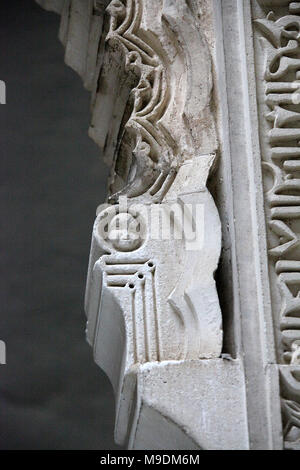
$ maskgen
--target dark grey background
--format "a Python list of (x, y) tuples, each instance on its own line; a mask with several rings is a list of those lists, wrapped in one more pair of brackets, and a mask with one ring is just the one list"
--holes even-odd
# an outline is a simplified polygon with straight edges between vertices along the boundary
[(96, 207), (105, 197), (106, 170), (101, 160), (98, 149), (87, 136), (89, 117), (89, 95), (84, 89), (78, 76), (64, 64), (62, 47), (57, 38), (59, 16), (43, 10), (31, 0), (1, 0), (0, 13), (0, 78), (7, 84), (7, 104), (0, 107), (1, 171), (1, 296), (0, 339), (5, 341), (7, 346), (7, 366), (0, 366), (0, 449), (113, 449), (114, 398), (111, 387), (106, 377), (93, 362), (92, 353), (84, 338), (85, 320), (83, 309), (83, 299), (91, 233)]

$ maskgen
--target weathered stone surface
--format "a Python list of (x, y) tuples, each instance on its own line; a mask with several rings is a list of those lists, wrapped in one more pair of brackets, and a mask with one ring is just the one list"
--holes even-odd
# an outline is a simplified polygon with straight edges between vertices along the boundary
[[(110, 169), (107, 205), (99, 206), (93, 233), (85, 302), (87, 317), (87, 338), (93, 348), (95, 359), (111, 379), (117, 400), (116, 440), (133, 448), (222, 449), (266, 449), (299, 448), (299, 267), (299, 188), (300, 172), (298, 142), (300, 137), (298, 87), (300, 64), (299, 47), (300, 3), (286, 0), (257, 0), (253, 1), (219, 0), (102, 0), (94, 1), (66, 0), (60, 9), (62, 17), (59, 36), (66, 49), (66, 62), (79, 73), (92, 96), (89, 134), (99, 147)], [(217, 273), (219, 296), (214, 279), (221, 253), (221, 264)]]
[(280, 366), (282, 406), (284, 425), (284, 439), (287, 448), (299, 448), (300, 440), (300, 307), (299, 299), (300, 269), (299, 219), (300, 215), (299, 193), (300, 183), (299, 173), (300, 167), (299, 160), (300, 102), (299, 98), (300, 42), (299, 38), (300, 22), (300, 2), (258, 2), (267, 8), (263, 11), (256, 5), (254, 9), (257, 42), (256, 46), (257, 78), (260, 101), (262, 164), (264, 172), (266, 222), (268, 231), (270, 281), (272, 296), (272, 307), (276, 329), (277, 349), (277, 362), (286, 366)]
[(249, 448), (247, 422), (244, 376), (239, 361), (231, 361), (219, 359), (214, 360), (186, 361), (175, 363), (145, 364), (139, 369), (137, 381), (137, 394), (135, 416), (130, 439), (130, 449), (188, 449), (218, 450), (223, 449), (244, 450)]
[[(86, 310), (88, 318), (87, 337), (94, 349), (95, 360), (106, 372), (113, 383), (118, 403), (116, 434), (117, 441), (124, 443), (131, 431), (124, 425), (129, 418), (124, 406), (130, 406), (132, 381), (142, 363), (150, 363), (220, 357), (222, 349), (222, 319), (214, 277), (218, 264), (221, 246), (221, 228), (218, 213), (206, 185), (216, 159), (215, 154), (217, 147), (216, 129), (211, 105), (212, 93), (212, 68), (209, 48), (188, 4), (168, 1), (152, 2), (135, 0), (127, 3), (111, 2), (106, 10), (111, 17), (101, 57), (102, 63), (95, 99), (90, 134), (102, 149), (106, 159), (112, 166), (109, 201), (114, 204), (99, 212), (94, 228), (86, 298)], [(134, 239), (134, 228), (137, 224), (143, 227), (143, 233)], [(119, 95), (114, 92), (119, 82), (121, 86)], [(194, 239), (188, 239), (188, 231), (194, 232)], [(161, 230), (161, 218), (168, 226)], [(126, 208), (122, 201), (126, 196)]]

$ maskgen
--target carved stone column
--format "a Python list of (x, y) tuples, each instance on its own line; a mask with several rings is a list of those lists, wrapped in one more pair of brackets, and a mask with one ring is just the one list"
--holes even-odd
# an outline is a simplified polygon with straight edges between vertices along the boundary
[[(110, 378), (116, 397), (115, 441), (132, 449), (268, 449), (299, 448), (300, 411), (299, 404), (299, 272), (299, 141), (300, 3), (281, 0), (58, 0), (51, 7), (62, 15), (59, 36), (66, 49), (65, 62), (80, 74), (87, 89), (91, 91), (91, 120), (89, 135), (97, 143), (110, 170), (107, 202), (98, 207), (93, 233), (86, 292), (87, 338), (93, 349), (95, 360)], [(39, 0), (46, 9), (52, 2)]]

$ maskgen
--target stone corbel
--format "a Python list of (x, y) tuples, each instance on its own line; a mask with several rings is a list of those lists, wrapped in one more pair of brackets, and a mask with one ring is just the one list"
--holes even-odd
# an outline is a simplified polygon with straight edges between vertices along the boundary
[[(66, 61), (80, 73), (88, 89), (92, 90), (92, 118), (89, 133), (102, 150), (105, 160), (110, 166), (108, 203), (99, 208), (93, 232), (85, 302), (87, 318), (87, 338), (94, 351), (95, 360), (110, 378), (116, 397), (115, 442), (133, 449), (245, 449), (249, 447), (248, 438), (243, 368), (239, 360), (222, 356), (223, 337), (222, 317), (214, 275), (218, 265), (221, 248), (221, 222), (213, 199), (207, 188), (207, 182), (217, 163), (218, 144), (214, 112), (212, 62), (210, 49), (194, 7), (197, 2), (181, 0), (121, 0), (85, 2), (66, 0), (62, 6), (63, 13), (60, 36), (66, 47)], [(211, 2), (203, 0), (199, 3), (204, 10), (211, 8)], [(81, 26), (76, 34), (74, 23), (75, 14)]]

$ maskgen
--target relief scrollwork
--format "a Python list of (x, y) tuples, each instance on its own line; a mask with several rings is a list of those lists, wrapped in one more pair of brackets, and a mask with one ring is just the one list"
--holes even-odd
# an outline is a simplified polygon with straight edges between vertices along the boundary
[[(262, 146), (263, 154), (263, 167), (266, 177), (271, 176), (271, 185), (266, 192), (266, 209), (269, 231), (269, 247), (270, 261), (277, 277), (277, 286), (281, 299), (281, 304), (279, 324), (280, 330), (280, 363), (282, 406), (285, 444), (286, 448), (300, 448), (300, 423), (299, 419), (300, 403), (300, 259), (300, 149), (299, 145), (300, 135), (300, 109), (299, 105), (300, 75), (300, 2), (279, 2), (266, 0), (258, 2), (267, 10), (266, 17), (254, 20), (260, 33), (260, 39), (265, 55), (264, 71), (265, 89), (265, 104), (269, 111), (264, 115), (269, 127)], [(285, 13), (281, 10), (284, 5)]]
[[(111, 196), (111, 200), (115, 200), (117, 196), (125, 194), (129, 197), (136, 197), (145, 193), (155, 181), (162, 172), (165, 176), (172, 166), (172, 150), (176, 145), (166, 128), (158, 124), (167, 107), (170, 96), (169, 84), (167, 78), (167, 72), (163, 62), (163, 58), (152, 48), (150, 41), (144, 40), (141, 28), (141, 24), (143, 12), (143, 2), (139, 0), (127, 0), (126, 5), (119, 0), (114, 0), (107, 6), (107, 11), (110, 15), (110, 27), (106, 40), (111, 47), (122, 47), (125, 55), (125, 72), (135, 74), (138, 78), (137, 85), (131, 90), (132, 112), (122, 131), (123, 135), (120, 145), (122, 151), (122, 140), (126, 141), (129, 152), (134, 156), (135, 171), (134, 178), (116, 195)], [(129, 161), (132, 155), (127, 155)]]

